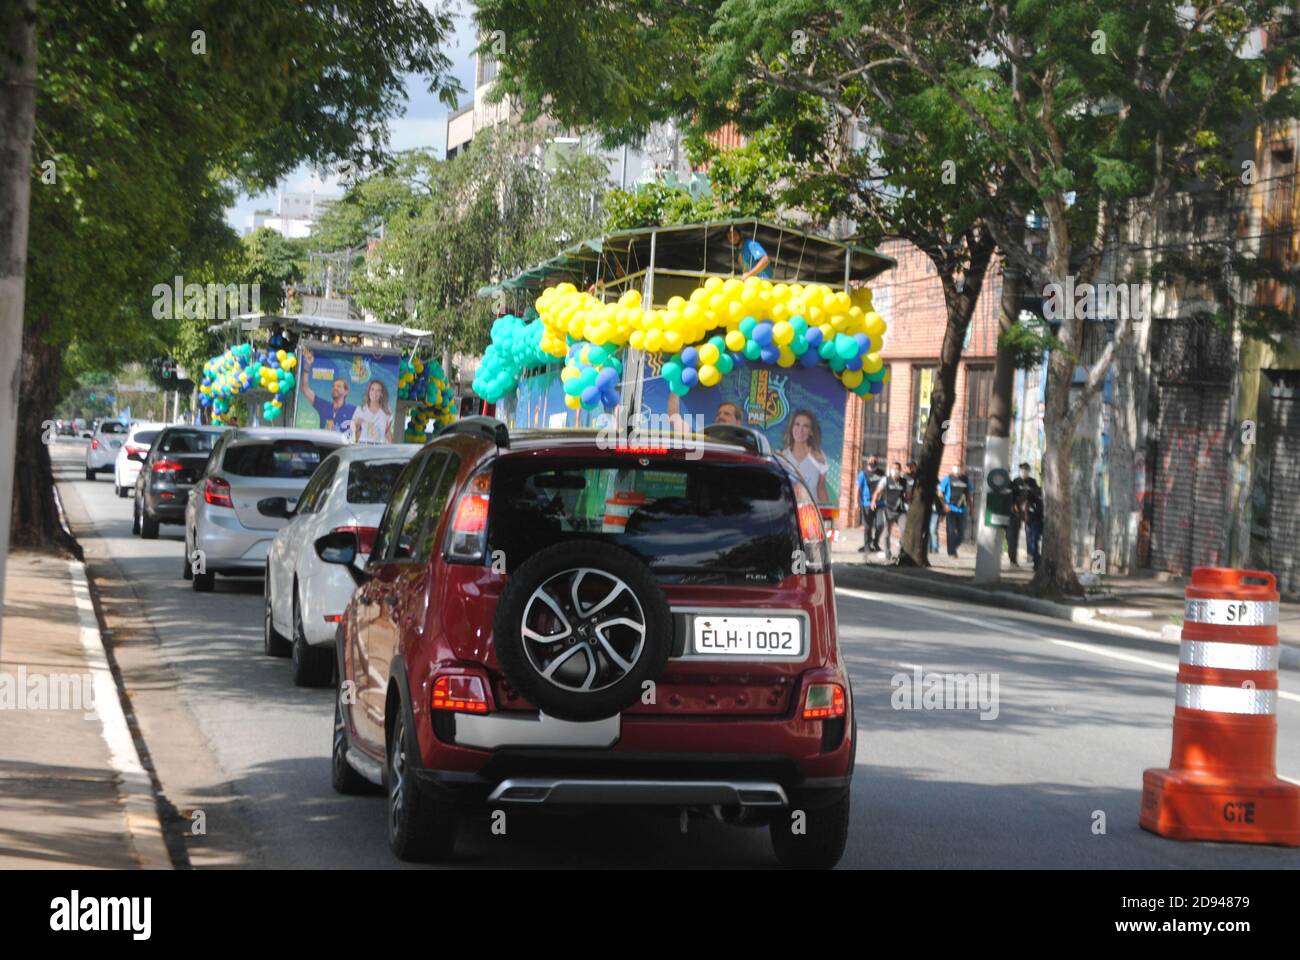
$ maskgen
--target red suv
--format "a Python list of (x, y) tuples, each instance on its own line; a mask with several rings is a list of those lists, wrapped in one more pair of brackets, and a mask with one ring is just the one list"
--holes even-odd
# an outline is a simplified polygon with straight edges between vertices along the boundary
[(453, 848), (458, 811), (473, 805), (504, 809), (558, 804), (657, 807), (748, 825), (768, 825), (777, 859), (785, 865), (830, 867), (840, 859), (846, 842), (855, 742), (851, 689), (839, 652), (832, 577), (820, 513), (805, 485), (773, 456), (764, 436), (742, 427), (711, 426), (688, 450), (614, 445), (597, 433), (571, 430), (515, 432), (491, 418), (471, 417), (454, 424), (417, 454), (399, 477), (364, 564), (356, 532), (333, 532), (314, 542), (322, 560), (346, 565), (359, 585), (339, 625), (333, 781), (340, 793), (386, 788), (390, 846), (401, 860), (443, 860)]

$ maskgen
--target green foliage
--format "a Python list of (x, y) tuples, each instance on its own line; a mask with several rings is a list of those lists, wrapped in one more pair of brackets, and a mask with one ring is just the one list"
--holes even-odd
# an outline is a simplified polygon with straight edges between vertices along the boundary
[[(202, 336), (182, 323), (152, 318), (152, 288), (179, 275), (187, 282), (239, 283), (244, 275), (265, 284), (272, 303), (282, 292), (291, 252), (266, 236), (241, 249), (222, 215), (238, 189), (264, 190), (303, 162), (325, 164), (343, 156), (375, 165), (383, 158), (387, 120), (400, 109), (408, 73), (422, 73), (448, 99), (456, 92), (438, 45), (451, 28), (451, 15), (399, 0), (338, 0), (329, 4), (284, 0), (232, 4), (210, 0), (43, 0), (38, 5), (38, 92), (25, 317), (41, 336), (65, 346), (60, 374), (68, 385), (86, 370), (116, 370), (124, 361), (174, 353), (191, 367)], [(53, 183), (41, 180), (46, 159), (53, 161)]]
[[(385, 320), (434, 331), (434, 349), (481, 350), (487, 345), (494, 304), (477, 296), (479, 288), (551, 257), (559, 249), (598, 233), (604, 218), (607, 171), (602, 159), (584, 150), (558, 154), (549, 170), (542, 165), (542, 135), (528, 127), (504, 127), (481, 131), (467, 151), (445, 162), (422, 150), (403, 155), (391, 166), (359, 183), (324, 217), (309, 242), (314, 249), (354, 249), (353, 282), (356, 304)], [(383, 236), (367, 254), (365, 240), (378, 235), (381, 223)]]

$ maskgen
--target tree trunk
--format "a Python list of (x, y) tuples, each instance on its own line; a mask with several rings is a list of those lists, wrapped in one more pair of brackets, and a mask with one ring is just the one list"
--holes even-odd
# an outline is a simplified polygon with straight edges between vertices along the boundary
[(15, 520), (21, 516), (14, 492), (15, 476), (23, 480), (16, 450), (22, 450), (19, 423), (20, 373), (19, 368), (24, 319), (25, 279), (30, 209), (32, 143), (34, 127), (36, 78), (36, 17), (34, 0), (0, 0), (0, 611), (3, 607), (5, 566), (10, 538), (11, 501)]
[(953, 264), (933, 258), (941, 278), (945, 279), (944, 288), (947, 322), (923, 445), (917, 464), (917, 479), (911, 494), (899, 555), (899, 566), (928, 567), (929, 522), (944, 449), (945, 422), (949, 420), (955, 400), (955, 384), (966, 333), (979, 297), (994, 247), (991, 240), (982, 234), (973, 243), (960, 292), (952, 280)]
[(47, 341), (48, 318), (40, 317), (27, 325), (23, 340), (21, 371), (21, 399), (17, 433), (17, 461), (12, 510), (10, 543), (15, 546), (38, 547), (57, 541), (62, 533), (54, 500), (52, 467), (43, 424), (52, 417), (59, 398), (59, 386), (62, 374), (62, 348)]
[(1044, 418), (1046, 450), (1044, 458), (1043, 492), (1045, 509), (1040, 563), (1032, 584), (1035, 591), (1062, 596), (1083, 596), (1083, 591), (1074, 570), (1072, 552), (1071, 453), (1076, 424), (1069, 419), (1070, 394), (1076, 361), (1066, 349), (1053, 350), (1049, 361)]

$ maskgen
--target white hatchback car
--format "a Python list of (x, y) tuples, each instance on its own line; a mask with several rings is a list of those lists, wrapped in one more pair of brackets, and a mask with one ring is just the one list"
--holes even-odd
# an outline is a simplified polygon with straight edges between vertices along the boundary
[(94, 481), (98, 473), (113, 468), (115, 459), (127, 436), (129, 428), (127, 423), (116, 420), (105, 420), (100, 423), (92, 434), (87, 448), (85, 462), (85, 480)]
[(320, 561), (313, 544), (318, 537), (341, 529), (357, 533), (363, 553), (367, 555), (398, 475), (421, 446), (417, 444), (389, 445), (351, 445), (337, 449), (322, 461), (292, 511), (284, 497), (267, 498), (258, 507), (269, 516), (288, 516), (289, 522), (275, 536), (268, 554), (264, 587), (264, 652), (271, 656), (292, 656), (292, 681), (299, 686), (328, 685), (334, 664), (334, 641), (338, 622), (352, 595), (356, 583), (344, 567)]
[(133, 492), (142, 465), (148, 454), (154, 440), (167, 425), (160, 423), (141, 422), (131, 424), (125, 443), (118, 449), (114, 465), (114, 484), (116, 496), (124, 498)]

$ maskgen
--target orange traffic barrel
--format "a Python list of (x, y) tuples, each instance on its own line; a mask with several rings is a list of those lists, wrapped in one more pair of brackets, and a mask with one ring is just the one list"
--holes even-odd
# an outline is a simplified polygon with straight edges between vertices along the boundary
[(648, 498), (645, 494), (638, 491), (618, 491), (606, 500), (606, 507), (601, 530), (606, 533), (621, 533), (625, 532), (628, 521), (632, 513), (638, 508), (648, 502)]
[(1272, 573), (1196, 567), (1186, 593), (1169, 767), (1144, 771), (1140, 826), (1171, 839), (1248, 842), (1300, 846), (1300, 787), (1277, 778), (1275, 765), (1279, 650), (1277, 632), (1279, 594)]

